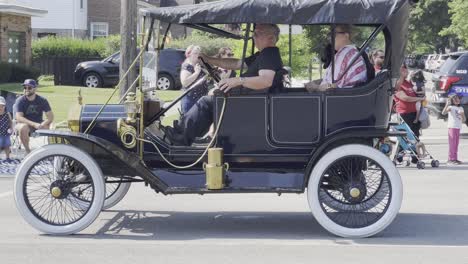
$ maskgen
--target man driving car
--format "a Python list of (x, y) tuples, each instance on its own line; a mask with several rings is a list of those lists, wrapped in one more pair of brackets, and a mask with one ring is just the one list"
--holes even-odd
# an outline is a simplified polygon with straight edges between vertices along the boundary
[[(270, 89), (275, 89), (283, 83), (275, 77), (276, 73), (282, 69), (283, 65), (279, 50), (276, 46), (279, 36), (280, 31), (278, 26), (273, 24), (257, 24), (253, 36), (258, 52), (251, 56), (245, 59), (245, 66), (248, 70), (239, 77), (229, 78), (221, 80), (218, 85), (219, 89), (226, 93), (236, 87), (243, 87), (255, 90), (267, 92)], [(172, 144), (181, 145), (191, 145), (195, 138), (204, 135), (213, 121), (214, 96), (204, 96), (185, 114), (180, 122), (180, 127), (176, 129), (169, 127), (165, 128), (165, 132), (166, 136)], [(241, 68), (242, 64), (242, 60), (233, 58), (221, 58), (209, 57), (203, 54), (200, 56), (208, 63), (229, 70), (237, 70)]]

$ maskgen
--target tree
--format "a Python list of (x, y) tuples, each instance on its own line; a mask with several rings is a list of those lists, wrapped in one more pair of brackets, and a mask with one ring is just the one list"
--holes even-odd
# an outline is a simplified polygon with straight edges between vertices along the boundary
[(449, 12), (451, 21), (451, 25), (443, 30), (440, 34), (447, 36), (456, 36), (466, 45), (468, 45), (468, 25), (467, 21), (468, 11), (468, 1), (464, 0), (454, 0), (448, 4), (449, 8)]
[(408, 43), (408, 52), (413, 53), (423, 53), (432, 52), (443, 53), (447, 47), (453, 49), (457, 42), (458, 41), (455, 35), (449, 34), (440, 34), (443, 30), (445, 28), (449, 27), (451, 23), (449, 13), (449, 8), (448, 4), (453, 1), (437, 0), (420, 0), (413, 8), (410, 14), (409, 36)]

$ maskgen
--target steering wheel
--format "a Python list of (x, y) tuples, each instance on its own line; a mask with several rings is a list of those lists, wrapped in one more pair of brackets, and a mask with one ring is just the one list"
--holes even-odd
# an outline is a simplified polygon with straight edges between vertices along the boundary
[(202, 58), (200, 56), (199, 59), (202, 63), (205, 68), (207, 69), (209, 76), (211, 76), (216, 83), (218, 83), (221, 79), (219, 75), (213, 67)]

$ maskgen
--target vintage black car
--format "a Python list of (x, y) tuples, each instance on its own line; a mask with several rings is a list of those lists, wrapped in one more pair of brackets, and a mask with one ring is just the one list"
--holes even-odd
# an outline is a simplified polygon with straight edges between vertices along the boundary
[[(214, 116), (216, 131), (212, 143), (199, 145), (181, 146), (167, 144), (158, 132), (157, 126), (163, 116), (176, 102), (165, 108), (142, 87), (136, 97), (129, 93), (125, 102), (117, 105), (84, 105), (75, 110), (76, 117), (69, 120), (71, 132), (40, 130), (35, 135), (48, 137), (52, 144), (37, 149), (24, 160), (16, 175), (15, 194), (17, 208), (26, 221), (43, 233), (64, 235), (79, 232), (93, 222), (101, 211), (118, 203), (125, 195), (131, 182), (143, 181), (157, 192), (164, 194), (278, 193), (307, 193), (308, 201), (313, 215), (322, 226), (333, 234), (344, 237), (368, 237), (383, 231), (398, 214), (402, 200), (402, 183), (398, 171), (390, 159), (373, 147), (380, 139), (393, 135), (388, 129), (394, 88), (404, 56), (409, 11), (412, 1), (404, 0), (345, 1), (301, 0), (230, 0), (197, 5), (142, 10), (147, 30), (141, 50), (149, 49), (155, 39), (156, 51), (163, 49), (166, 36), (157, 29), (162, 25), (180, 24), (225, 37), (245, 40), (243, 60), (246, 56), (252, 27), (257, 23), (273, 23), (289, 25), (329, 25), (333, 32), (336, 24), (344, 23), (372, 27), (373, 32), (360, 48), (362, 54), (379, 33), (383, 34), (386, 46), (384, 69), (373, 79), (358, 87), (310, 93), (303, 88), (285, 89), (278, 92), (249, 93), (243, 88), (238, 94), (216, 95)], [(244, 35), (228, 32), (215, 24), (242, 24)], [(209, 70), (212, 79), (216, 81), (215, 71)], [(334, 33), (329, 39), (334, 43)]]

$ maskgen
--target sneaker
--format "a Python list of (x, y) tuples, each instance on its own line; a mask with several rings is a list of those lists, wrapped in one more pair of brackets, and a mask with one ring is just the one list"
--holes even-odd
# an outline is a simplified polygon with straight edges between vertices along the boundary
[(455, 160), (454, 162), (458, 165), (462, 164), (463, 162), (459, 160)]
[(447, 163), (447, 165), (458, 165), (458, 163), (456, 163), (456, 160), (448, 160)]

